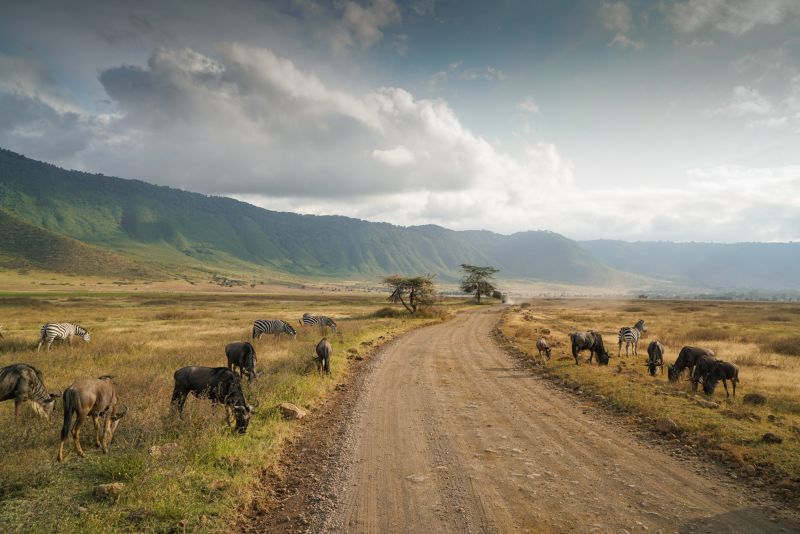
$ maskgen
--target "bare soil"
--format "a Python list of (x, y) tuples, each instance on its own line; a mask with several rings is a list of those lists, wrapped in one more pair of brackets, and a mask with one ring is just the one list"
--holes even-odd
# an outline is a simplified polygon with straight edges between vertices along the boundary
[(721, 466), (700, 460), (694, 452), (655, 440), (648, 430), (632, 428), (629, 422), (563, 390), (532, 373), (496, 345), (491, 335), (501, 310), (494, 308), (461, 313), (451, 321), (416, 330), (390, 343), (357, 368), (349, 384), (342, 384), (328, 402), (305, 421), (300, 437), (286, 449), (280, 466), (263, 474), (262, 486), (239, 531), (266, 532), (800, 532), (797, 511), (730, 476)]

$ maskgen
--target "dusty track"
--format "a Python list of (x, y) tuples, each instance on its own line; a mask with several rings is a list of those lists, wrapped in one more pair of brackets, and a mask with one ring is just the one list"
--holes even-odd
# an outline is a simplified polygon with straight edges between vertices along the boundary
[[(495, 309), (461, 314), (457, 319), (415, 331), (380, 351), (344, 404), (338, 420), (345, 424), (338, 429), (330, 428), (293, 452), (301, 458), (314, 445), (319, 463), (306, 461), (295, 475), (301, 490), (282, 500), (295, 503), (254, 521), (253, 529), (305, 530), (327, 532), (621, 532), (625, 531), (700, 532), (796, 532), (800, 526), (786, 515), (776, 516), (777, 504), (695, 461), (677, 459), (634, 435), (612, 416), (559, 390), (516, 365), (489, 337), (500, 313)], [(298, 525), (290, 517), (300, 509), (308, 513)], [(308, 476), (323, 476), (309, 483)]]

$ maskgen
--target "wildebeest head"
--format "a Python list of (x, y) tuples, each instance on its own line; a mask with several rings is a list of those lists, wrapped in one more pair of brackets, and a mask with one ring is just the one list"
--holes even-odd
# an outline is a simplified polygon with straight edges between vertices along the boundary
[(236, 431), (241, 434), (246, 433), (250, 418), (255, 412), (256, 405), (247, 404), (234, 406), (233, 409), (236, 422)]
[(678, 380), (680, 374), (673, 364), (669, 364), (671, 365), (668, 365), (668, 379), (670, 382), (674, 382)]
[(658, 367), (656, 363), (652, 361), (648, 362), (650, 363), (645, 364), (648, 369), (648, 371), (651, 376), (655, 376), (657, 371)]
[(607, 350), (603, 349), (603, 350), (597, 353), (598, 360), (601, 365), (608, 365), (609, 363), (610, 356)]
[(58, 392), (59, 393), (50, 393), (48, 398), (40, 402), (32, 402), (31, 405), (36, 413), (38, 415), (48, 420), (51, 416), (53, 412), (56, 403), (56, 399), (60, 397), (62, 393)]

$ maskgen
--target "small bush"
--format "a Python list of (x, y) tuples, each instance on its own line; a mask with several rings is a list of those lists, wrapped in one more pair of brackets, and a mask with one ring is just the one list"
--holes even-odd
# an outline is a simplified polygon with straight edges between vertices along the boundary
[(793, 356), (800, 356), (800, 335), (795, 335), (793, 336), (788, 336), (772, 340), (765, 344), (764, 348), (775, 353)]
[(409, 315), (406, 310), (397, 308), (389, 307), (383, 307), (367, 315), (367, 318), (397, 318)]
[(696, 328), (687, 332), (685, 336), (687, 339), (694, 340), (692, 339), (715, 341), (722, 341), (731, 339), (731, 333), (721, 328), (713, 328), (705, 327), (703, 328)]

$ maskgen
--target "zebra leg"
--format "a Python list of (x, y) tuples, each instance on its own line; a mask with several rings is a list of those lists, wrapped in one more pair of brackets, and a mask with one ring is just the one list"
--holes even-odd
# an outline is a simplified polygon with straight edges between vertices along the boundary
[[(621, 338), (618, 343), (618, 357), (622, 356), (621, 355), (621, 347), (623, 342)], [(627, 350), (627, 345), (626, 348)]]

